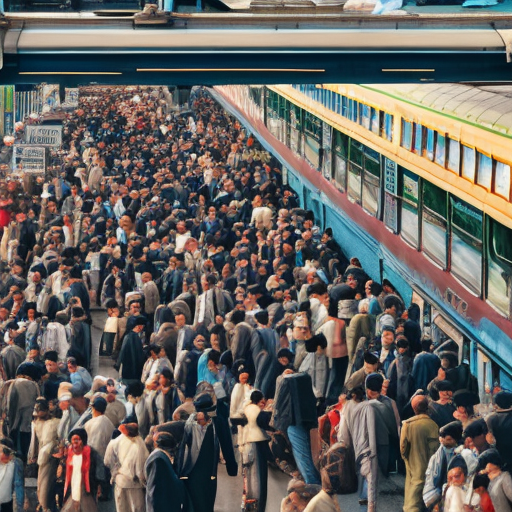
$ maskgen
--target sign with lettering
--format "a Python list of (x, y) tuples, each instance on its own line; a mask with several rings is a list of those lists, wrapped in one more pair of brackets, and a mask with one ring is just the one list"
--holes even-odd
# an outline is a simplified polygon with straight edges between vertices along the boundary
[(78, 107), (79, 101), (79, 89), (77, 88), (65, 88), (65, 106), (74, 108)]
[(62, 142), (62, 125), (30, 125), (25, 128), (26, 136), (26, 143), (31, 145), (48, 146), (59, 148)]
[(15, 145), (13, 148), (13, 162), (12, 167), (14, 171), (21, 171), (25, 173), (45, 173), (46, 167), (46, 148), (44, 147), (24, 145)]
[(397, 163), (387, 158), (384, 158), (385, 164), (385, 190), (393, 195), (397, 195), (398, 186), (397, 173)]

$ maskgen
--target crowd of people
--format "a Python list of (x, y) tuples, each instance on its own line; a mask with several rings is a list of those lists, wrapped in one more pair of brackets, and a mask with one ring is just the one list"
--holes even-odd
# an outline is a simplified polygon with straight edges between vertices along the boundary
[[(81, 89), (79, 108), (65, 115), (60, 160), (45, 176), (27, 175), (2, 180), (0, 209), (2, 276), (0, 291), (1, 369), (0, 512), (28, 509), (23, 478), (37, 476), (38, 510), (95, 512), (101, 501), (115, 500), (118, 512), (214, 512), (219, 463), (224, 465), (228, 476), (243, 474), (242, 511), (266, 511), (269, 463), (292, 477), (281, 511), (339, 512), (337, 494), (358, 493), (360, 507), (377, 510), (379, 482), (393, 473), (405, 475), (404, 512), (512, 511), (512, 436), (512, 392), (493, 389), (493, 411), (479, 407), (479, 387), (454, 340), (439, 343), (424, 334), (418, 305), (406, 305), (391, 283), (371, 280), (357, 259), (344, 256), (330, 229), (320, 230), (312, 212), (301, 208), (296, 194), (284, 183), (279, 164), (239, 122), (224, 111), (204, 88), (193, 90), (189, 112), (172, 111), (163, 88), (126, 87)], [(116, 379), (100, 375), (100, 356), (119, 370)], [(92, 324), (92, 316), (103, 319), (99, 335)]]

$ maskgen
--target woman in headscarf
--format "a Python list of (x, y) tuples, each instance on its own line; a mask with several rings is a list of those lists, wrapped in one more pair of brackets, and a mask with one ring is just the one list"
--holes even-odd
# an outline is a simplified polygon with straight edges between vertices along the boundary
[(67, 452), (65, 485), (64, 490), (64, 497), (68, 495), (61, 512), (97, 512), (97, 507), (95, 497), (97, 489), (96, 470), (96, 466), (91, 447), (87, 445), (87, 434), (84, 428), (77, 428), (69, 434), (70, 445)]

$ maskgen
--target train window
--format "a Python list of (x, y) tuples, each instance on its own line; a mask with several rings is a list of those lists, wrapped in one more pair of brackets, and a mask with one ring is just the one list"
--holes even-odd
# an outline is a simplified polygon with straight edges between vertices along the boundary
[(427, 181), (423, 181), (423, 188), (422, 241), (422, 246), (423, 252), (444, 269), (447, 264), (447, 192)]
[(389, 141), (392, 141), (393, 137), (393, 115), (387, 113), (383, 113), (383, 120), (381, 136), (385, 139)]
[(435, 160), (434, 159), (434, 152), (435, 134), (434, 130), (433, 130), (429, 128), (425, 128), (425, 141), (424, 156), (430, 160), (431, 161)]
[(448, 139), (448, 157), (447, 168), (451, 171), (459, 175), (460, 169), (460, 145), (459, 141), (449, 138)]
[(419, 224), (418, 211), (419, 197), (418, 193), (419, 179), (416, 175), (404, 169), (403, 170), (402, 202), (401, 229), (401, 237), (407, 242), (416, 248), (419, 246)]
[(352, 138), (350, 148), (350, 162), (349, 167), (347, 188), (349, 199), (361, 205), (361, 190), (362, 168), (363, 157), (362, 144)]
[(511, 173), (510, 165), (497, 161), (496, 162), (495, 173), (494, 192), (508, 200), (510, 200)]
[(445, 168), (446, 152), (446, 137), (438, 133), (437, 134), (435, 146), (435, 163)]
[(367, 105), (363, 104), (362, 103), (360, 107), (361, 115), (361, 125), (368, 130), (370, 129), (371, 113), (371, 108)]
[(298, 156), (301, 156), (301, 137), (302, 115), (302, 109), (291, 102), (290, 106), (289, 117), (289, 142), (291, 150)]
[(482, 287), (482, 263), (483, 217), (481, 212), (465, 202), (457, 198), (451, 197), (451, 225), (452, 229), (451, 244), (451, 273), (473, 291), (480, 295)]
[(347, 97), (346, 96), (342, 96), (342, 116), (346, 118), (350, 117), (349, 116), (349, 101)]
[(371, 115), (370, 130), (377, 135), (379, 135), (380, 124), (379, 121), (379, 110), (375, 109), (376, 108), (371, 107)]
[(335, 100), (334, 109), (335, 113), (342, 115), (341, 104), (341, 97), (338, 93), (334, 93)]
[(490, 237), (487, 277), (487, 299), (500, 311), (508, 317), (510, 314), (510, 299), (512, 280), (512, 245), (510, 241), (512, 238), (512, 230), (507, 227), (488, 217)]
[(415, 124), (414, 127), (414, 145), (413, 149), (414, 153), (420, 155), (422, 154), (423, 142), (423, 128), (421, 124)]
[(326, 179), (330, 179), (332, 174), (332, 160), (333, 130), (332, 126), (325, 122), (323, 123), (322, 144), (322, 166), (323, 174)]
[(352, 99), (349, 99), (349, 110), (350, 120), (357, 123), (358, 121), (358, 107), (359, 105), (357, 101)]
[(402, 119), (402, 135), (401, 146), (410, 151), (412, 149), (413, 133), (413, 123)]
[(364, 155), (364, 171), (362, 197), (362, 203), (363, 209), (373, 216), (377, 217), (379, 215), (380, 179), (381, 173), (380, 154), (369, 148), (365, 148)]
[(482, 186), (488, 190), (492, 189), (491, 188), (492, 180), (492, 171), (493, 163), (491, 157), (480, 152), (477, 152), (478, 164), (477, 179), (477, 183)]
[(476, 181), (475, 180), (476, 166), (475, 149), (467, 146), (462, 145), (463, 150), (462, 155), (463, 156), (462, 163), (462, 176), (472, 182)]
[(334, 150), (335, 154), (334, 163), (334, 177), (337, 187), (344, 193), (346, 189), (346, 179), (348, 151), (349, 137), (335, 129), (334, 134)]

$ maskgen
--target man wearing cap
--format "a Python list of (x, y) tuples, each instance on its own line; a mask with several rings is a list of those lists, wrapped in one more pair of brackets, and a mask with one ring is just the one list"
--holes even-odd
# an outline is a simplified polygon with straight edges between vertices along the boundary
[(59, 387), (62, 382), (69, 382), (69, 378), (60, 371), (58, 364), (58, 354), (54, 351), (47, 351), (44, 355), (47, 374), (43, 376), (42, 395), (48, 400), (52, 400), (57, 399)]
[(133, 382), (140, 382), (145, 361), (145, 357), (142, 345), (142, 341), (139, 334), (143, 331), (146, 324), (146, 319), (140, 315), (138, 316), (132, 316), (128, 318), (126, 326), (126, 333), (122, 343), (122, 347), (115, 367), (119, 369), (122, 383), (127, 385)]
[(15, 378), (16, 374), (16, 370), (20, 364), (24, 361), (26, 354), (23, 349), (15, 344), (15, 342), (18, 332), (19, 327), (17, 322), (11, 321), (7, 326), (7, 346), (0, 351), (0, 362), (2, 367), (4, 380), (10, 380)]
[(46, 512), (50, 510), (53, 501), (50, 491), (52, 489), (55, 476), (52, 472), (52, 463), (51, 454), (56, 447), (58, 442), (58, 433), (59, 419), (51, 417), (49, 411), (49, 405), (47, 400), (43, 398), (38, 398), (34, 408), (34, 420), (32, 423), (32, 436), (28, 456), (28, 464), (32, 464), (37, 462), (38, 468), (37, 493), (38, 501), (43, 511)]
[(491, 447), (487, 440), (488, 428), (486, 422), (483, 418), (478, 418), (467, 424), (464, 428), (463, 435), (466, 440), (466, 445), (478, 455), (480, 455)]
[(439, 393), (439, 400), (430, 402), (429, 407), (429, 415), (437, 424), (440, 428), (453, 420), (453, 414), (456, 409), (452, 402), (453, 392), (453, 386), (448, 380), (438, 381), (436, 386)]
[(509, 472), (503, 470), (504, 466), (504, 462), (498, 450), (494, 449), (490, 449), (479, 456), (479, 466), (489, 478), (490, 482), (488, 487), (488, 491), (492, 501), (494, 508), (496, 512), (512, 512), (512, 478)]
[(462, 442), (463, 427), (461, 421), (452, 421), (439, 429), (439, 436), (440, 446), (430, 459), (425, 474), (425, 482), (423, 490), (423, 502), (427, 508), (431, 509), (442, 500), (443, 485), (447, 482), (447, 469), (449, 463), (455, 455), (455, 450)]
[(137, 423), (122, 423), (119, 428), (121, 435), (109, 442), (104, 459), (104, 463), (111, 471), (115, 485), (115, 502), (117, 511), (140, 512), (145, 510), (144, 486), (145, 482), (144, 466), (149, 454), (144, 442), (139, 433)]
[(495, 412), (489, 415), (486, 420), (489, 432), (494, 438), (496, 448), (499, 452), (503, 460), (505, 469), (510, 472), (512, 468), (512, 392), (506, 391), (499, 391), (493, 398), (495, 408)]
[(422, 512), (424, 508), (422, 495), (425, 481), (425, 474), (429, 461), (439, 447), (438, 437), (439, 433), (438, 425), (428, 416), (428, 400), (426, 396), (416, 394), (411, 403), (415, 416), (403, 422), (400, 441), (400, 452), (406, 466), (406, 476), (404, 506), (404, 512)]

